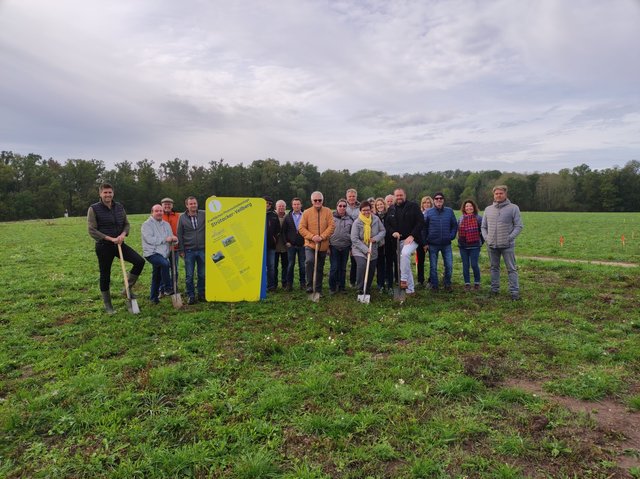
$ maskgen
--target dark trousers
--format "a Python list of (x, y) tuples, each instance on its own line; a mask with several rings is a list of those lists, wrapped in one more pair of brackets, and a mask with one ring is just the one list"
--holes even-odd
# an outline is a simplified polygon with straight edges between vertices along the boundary
[(425, 280), (425, 264), (426, 254), (422, 245), (421, 245), (416, 249), (417, 259), (417, 275), (418, 283), (422, 285)]
[[(114, 258), (119, 257), (117, 245), (111, 242), (105, 241), (96, 242), (95, 251), (98, 258), (100, 274), (100, 291), (109, 291), (110, 287), (110, 279), (111, 269)], [(136, 252), (126, 244), (122, 243), (121, 246), (123, 254), (123, 259), (133, 265), (130, 274), (139, 276), (144, 268), (145, 260)]]
[(294, 270), (296, 263), (296, 257), (297, 255), (298, 262), (299, 278), (300, 286), (306, 286), (305, 257), (305, 246), (292, 246), (288, 248), (288, 260), (287, 283), (292, 286), (294, 281)]
[(385, 263), (387, 286), (388, 288), (392, 288), (394, 283), (399, 283), (398, 275), (397, 252), (397, 241), (394, 237), (393, 239), (385, 244)]
[[(355, 259), (358, 267), (357, 272), (357, 280), (356, 284), (359, 294), (365, 293), (364, 287), (365, 277), (367, 258), (358, 256)], [(368, 275), (366, 285), (366, 291), (368, 295), (370, 292), (377, 261), (377, 258), (370, 260)]]
[(376, 272), (377, 284), (378, 288), (382, 288), (385, 286), (386, 276), (386, 257), (385, 246), (378, 246), (378, 260), (376, 266)]
[(346, 247), (341, 250), (330, 245), (330, 261), (329, 286), (331, 291), (345, 291), (346, 275), (346, 267), (348, 259), (350, 255), (350, 247)]
[[(305, 262), (307, 286), (308, 289), (313, 287), (313, 276), (315, 257), (315, 249), (305, 247)], [(313, 292), (322, 292), (323, 269), (327, 253), (318, 251), (318, 262), (316, 274), (316, 290)]]
[(275, 281), (277, 286), (278, 273), (279, 263), (281, 266), (281, 283), (284, 288), (287, 284), (288, 259), (288, 252), (277, 252), (277, 250), (275, 254), (274, 273)]
[(350, 285), (355, 285), (357, 280), (357, 264), (355, 259), (352, 255), (351, 257), (350, 266), (350, 276), (349, 274)]

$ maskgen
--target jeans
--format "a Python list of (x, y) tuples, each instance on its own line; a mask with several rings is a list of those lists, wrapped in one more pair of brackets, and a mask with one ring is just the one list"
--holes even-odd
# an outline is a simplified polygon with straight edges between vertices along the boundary
[(330, 262), (329, 283), (329, 287), (331, 291), (345, 290), (346, 280), (346, 267), (348, 259), (350, 255), (350, 248), (347, 247), (341, 250), (330, 245)]
[(184, 252), (185, 273), (186, 293), (189, 298), (195, 298), (194, 281), (194, 272), (197, 264), (197, 286), (198, 296), (203, 299), (205, 294), (205, 249), (199, 249), (195, 250), (191, 249)]
[(429, 247), (430, 269), (430, 280), (432, 288), (437, 289), (439, 286), (439, 282), (437, 266), (438, 262), (438, 254), (441, 253), (443, 259), (445, 271), (444, 274), (444, 286), (446, 287), (451, 286), (453, 263), (452, 244), (444, 245), (436, 245), (430, 244)]
[(275, 249), (267, 249), (266, 253), (267, 265), (266, 263), (267, 269), (267, 289), (270, 290), (275, 289), (277, 285), (277, 281), (275, 275)]
[(293, 287), (294, 277), (295, 259), (298, 258), (299, 282), (300, 286), (306, 286), (305, 257), (305, 246), (292, 246), (287, 249), (288, 258), (287, 277), (287, 284)]
[(277, 287), (278, 274), (279, 262), (281, 266), (281, 274), (280, 272), (282, 288), (287, 285), (288, 260), (288, 252), (280, 252), (276, 251), (275, 255), (274, 270), (274, 275)]
[(473, 271), (474, 280), (474, 284), (479, 285), (481, 281), (480, 278), (479, 257), (480, 253), (480, 246), (475, 248), (461, 248), (459, 249), (462, 262), (464, 283), (469, 286), (470, 282), (470, 266)]
[[(307, 289), (313, 289), (313, 275), (315, 259), (315, 249), (305, 247), (305, 262), (307, 285)], [(318, 251), (318, 262), (316, 274), (316, 287), (314, 292), (321, 292), (322, 290), (323, 270), (327, 252), (322, 252)]]
[[(356, 261), (357, 267), (356, 283), (358, 291), (363, 293), (358, 294), (364, 294), (364, 284), (366, 267), (367, 261), (366, 257), (354, 256)], [(374, 273), (376, 267), (377, 259), (371, 259), (370, 261), (368, 274), (366, 286), (366, 293), (369, 294), (371, 290), (371, 286), (373, 281)]]
[(500, 287), (500, 257), (502, 256), (507, 270), (509, 291), (513, 295), (519, 295), (519, 281), (516, 263), (514, 247), (506, 248), (494, 248), (488, 247), (490, 263), (491, 292), (498, 292)]
[[(115, 257), (119, 257), (118, 249), (116, 244), (108, 241), (98, 241), (95, 246), (95, 251), (98, 258), (100, 275), (100, 291), (110, 291), (110, 277), (112, 264)], [(123, 259), (128, 262), (134, 264), (129, 274), (139, 276), (144, 268), (145, 260), (136, 252), (126, 244), (122, 243), (121, 246), (123, 253)]]
[(400, 269), (400, 281), (407, 281), (407, 293), (415, 293), (415, 288), (413, 274), (411, 266), (411, 261), (418, 246), (418, 244), (415, 240), (406, 245), (404, 240), (400, 241), (401, 246)]
[(150, 290), (150, 295), (149, 299), (153, 302), (157, 302), (159, 299), (158, 294), (160, 290), (167, 292), (171, 292), (173, 288), (171, 283), (170, 272), (170, 268), (171, 264), (169, 260), (158, 253), (156, 253), (145, 258), (148, 262), (152, 264), (152, 278)]

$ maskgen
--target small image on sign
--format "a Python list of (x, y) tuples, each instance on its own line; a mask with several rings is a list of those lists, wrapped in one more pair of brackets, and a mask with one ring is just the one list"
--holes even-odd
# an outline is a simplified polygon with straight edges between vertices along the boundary
[(223, 246), (227, 247), (236, 242), (236, 240), (234, 236), (230, 236), (225, 238), (221, 241), (223, 245)]

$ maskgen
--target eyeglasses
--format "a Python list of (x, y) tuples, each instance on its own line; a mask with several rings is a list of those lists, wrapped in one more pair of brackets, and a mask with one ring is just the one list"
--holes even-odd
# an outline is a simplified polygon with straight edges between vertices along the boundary
[(434, 200), (439, 201), (444, 200), (444, 198), (442, 197), (437, 197), (435, 198), (434, 199)]
[(369, 208), (360, 210), (362, 213), (371, 212), (371, 209)]
[(315, 204), (315, 202), (321, 202), (324, 200), (322, 199), (314, 199), (312, 200)]
[(346, 208), (347, 205), (345, 204), (341, 204), (337, 205), (339, 208)]

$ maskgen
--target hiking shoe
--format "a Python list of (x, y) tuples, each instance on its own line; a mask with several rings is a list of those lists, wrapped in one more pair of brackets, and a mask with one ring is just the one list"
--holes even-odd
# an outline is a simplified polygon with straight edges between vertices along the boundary
[(471, 285), (469, 284), (465, 284), (464, 286), (464, 290), (467, 292), (471, 291)]
[(481, 284), (477, 283), (475, 285), (474, 283), (473, 289), (477, 291), (480, 290), (480, 285)]

